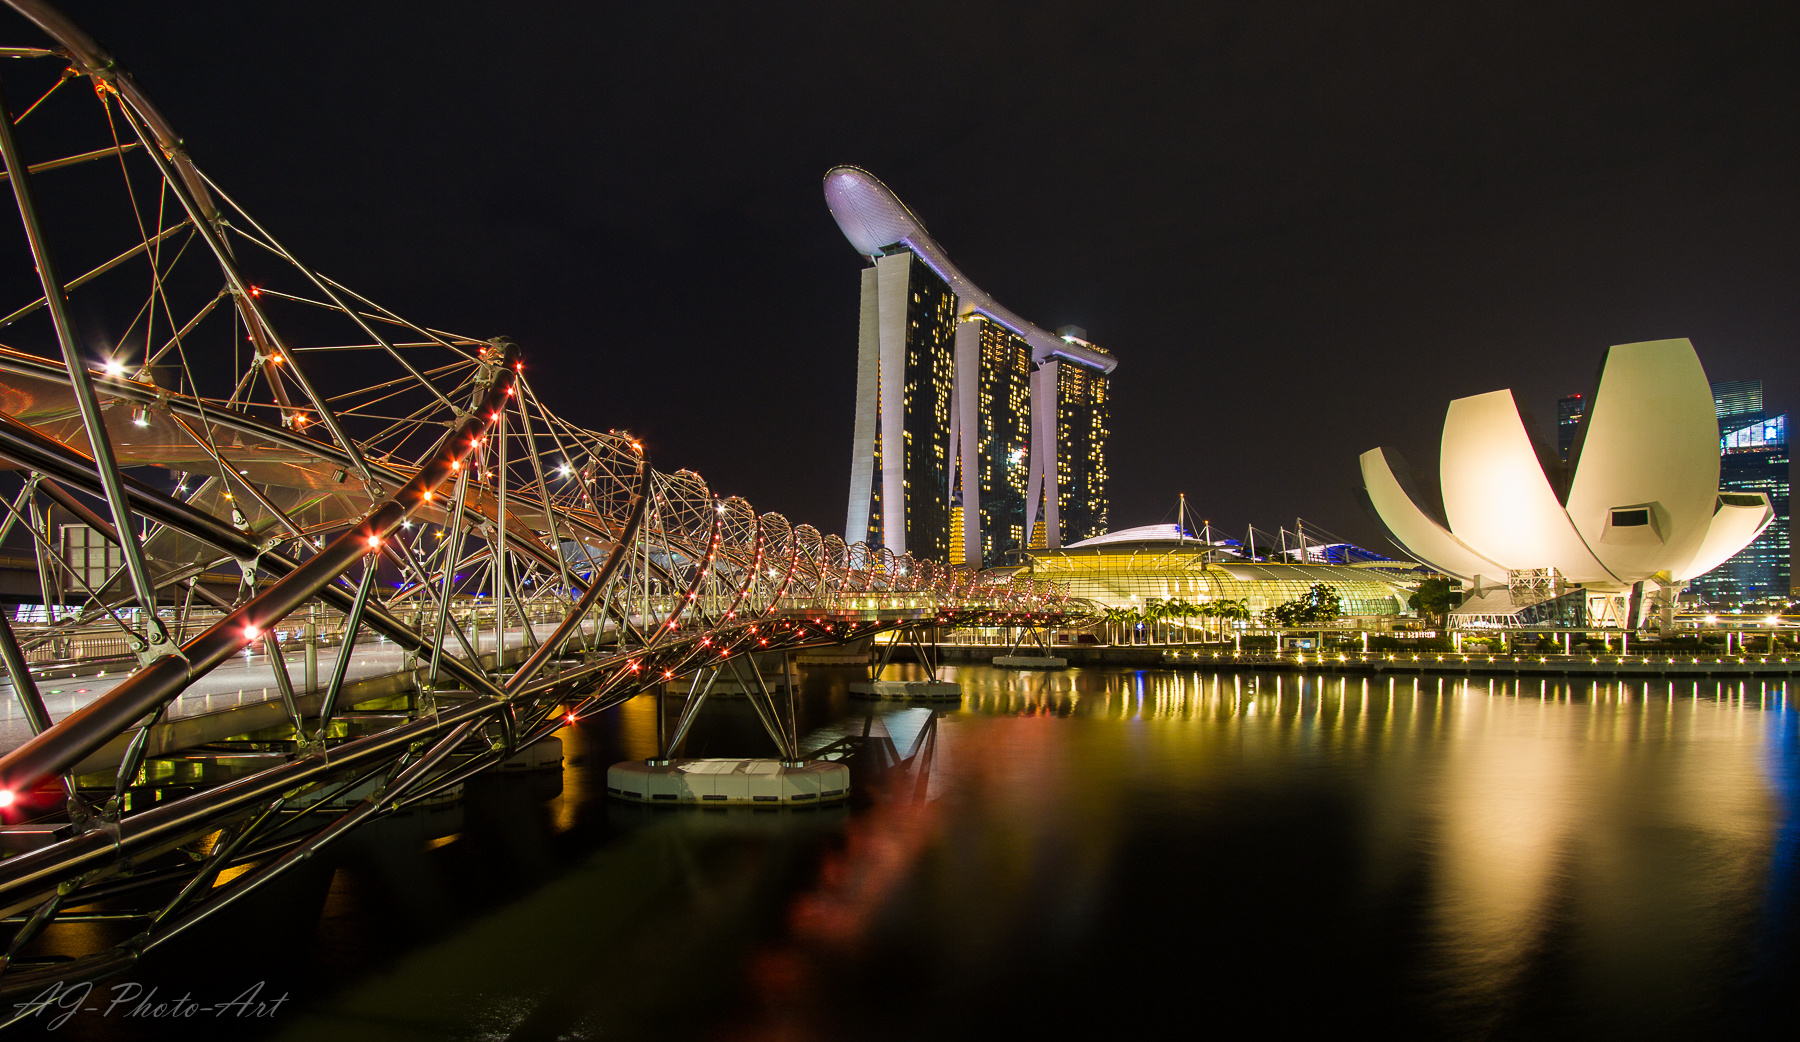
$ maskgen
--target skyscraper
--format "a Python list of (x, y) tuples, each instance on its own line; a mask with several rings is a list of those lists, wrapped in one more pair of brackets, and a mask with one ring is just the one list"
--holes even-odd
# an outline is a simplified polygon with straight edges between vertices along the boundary
[(1690, 587), (1709, 603), (1737, 603), (1787, 597), (1790, 590), (1790, 464), (1785, 413), (1770, 418), (1764, 415), (1761, 380), (1720, 382), (1712, 384), (1721, 437), (1720, 494), (1765, 492), (1775, 516), (1773, 522), (1751, 543), (1719, 567), (1693, 580)]
[(1713, 382), (1712, 387), (1716, 410), (1722, 431), (1734, 430), (1764, 419), (1762, 384), (1760, 380)]
[(1568, 462), (1570, 453), (1583, 416), (1585, 412), (1585, 399), (1580, 393), (1559, 398), (1558, 408), (1557, 444), (1559, 457), (1564, 463)]
[(954, 379), (952, 353), (957, 299), (945, 281), (911, 252), (903, 249), (881, 257), (863, 271), (858, 374), (858, 404), (851, 492), (852, 505), (845, 541), (910, 548), (917, 556), (943, 560), (948, 554), (951, 393)]
[[(957, 396), (958, 482), (953, 494), (963, 509), (962, 555), (954, 559), (956, 563), (996, 563), (1027, 545), (1026, 506), (1030, 482), (1032, 390), (1032, 349), (1025, 340), (1001, 324), (976, 314), (960, 325), (959, 379), (976, 387), (976, 394)], [(962, 433), (973, 429), (974, 437), (962, 437)]]
[(855, 423), (846, 539), (938, 561), (989, 566), (1011, 559), (1036, 536), (1049, 548), (1104, 531), (1107, 520), (1105, 443), (1108, 436), (1107, 377), (1117, 362), (1073, 326), (1053, 336), (1001, 306), (954, 267), (914, 214), (872, 174), (840, 166), (827, 173), (824, 189), (831, 212), (852, 245), (872, 262), (863, 272)]
[[(1054, 371), (1044, 379), (1056, 386), (1057, 504), (1059, 530), (1065, 543), (1106, 533), (1108, 525), (1106, 446), (1110, 425), (1106, 375), (1089, 367), (1052, 360), (1043, 367)], [(1067, 341), (1093, 348), (1085, 339), (1086, 330), (1068, 325), (1057, 332)]]

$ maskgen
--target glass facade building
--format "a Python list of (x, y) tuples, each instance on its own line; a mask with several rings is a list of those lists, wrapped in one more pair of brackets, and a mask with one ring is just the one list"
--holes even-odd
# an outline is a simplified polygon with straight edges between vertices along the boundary
[(1558, 406), (1557, 441), (1558, 455), (1562, 462), (1567, 463), (1585, 411), (1585, 399), (1583, 395), (1575, 394), (1559, 398)]
[(1691, 581), (1690, 588), (1705, 602), (1722, 606), (1788, 598), (1791, 588), (1790, 539), (1790, 459), (1788, 437), (1788, 415), (1764, 416), (1761, 380), (1718, 382), (1712, 385), (1720, 427), (1720, 493), (1766, 493), (1775, 519), (1757, 538), (1723, 564)]
[(950, 543), (950, 419), (954, 378), (952, 349), (956, 320), (956, 296), (943, 279), (909, 252), (899, 251), (864, 270), (855, 463), (852, 482), (852, 509), (845, 540), (877, 546), (901, 544), (922, 558), (947, 559)]
[(1058, 475), (1057, 492), (1063, 543), (1099, 536), (1108, 530), (1106, 445), (1110, 433), (1106, 374), (1065, 362), (1058, 363), (1057, 410)]
[(908, 550), (919, 557), (942, 561), (948, 558), (950, 509), (949, 492), (951, 446), (949, 428), (953, 384), (952, 347), (955, 325), (956, 297), (940, 277), (915, 259), (908, 266), (909, 283), (902, 403), (904, 414), (901, 426), (905, 452), (903, 486)]
[(1201, 604), (1215, 600), (1243, 600), (1253, 615), (1307, 595), (1314, 584), (1322, 584), (1339, 598), (1342, 612), (1348, 616), (1375, 617), (1401, 615), (1424, 573), (1392, 562), (1387, 567), (1296, 564), (1219, 560), (1217, 551), (1202, 545), (1148, 539), (1142, 542), (1031, 551), (1028, 555), (1030, 578), (1069, 584), (1070, 594), (1107, 607), (1143, 607), (1155, 601), (1179, 599)]
[(1711, 384), (1716, 410), (1722, 431), (1732, 430), (1762, 420), (1764, 416), (1762, 381), (1757, 380), (1715, 382)]
[[(1026, 499), (1029, 475), (1032, 358), (1030, 346), (1020, 337), (999, 324), (973, 315), (970, 320), (979, 328), (979, 366), (973, 475), (979, 498), (978, 554), (974, 562), (988, 567), (1013, 558), (1026, 545)], [(957, 560), (970, 562), (965, 542), (965, 555)]]

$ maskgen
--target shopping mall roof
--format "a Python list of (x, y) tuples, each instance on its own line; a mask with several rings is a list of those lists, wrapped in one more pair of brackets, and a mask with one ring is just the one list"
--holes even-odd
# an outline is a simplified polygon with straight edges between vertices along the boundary
[(1395, 562), (1387, 566), (1248, 562), (1221, 545), (1173, 537), (1173, 525), (1147, 526), (1148, 530), (1170, 529), (1168, 538), (1143, 537), (1144, 529), (1122, 530), (1115, 541), (1093, 538), (1060, 550), (1027, 550), (1030, 577), (1068, 583), (1072, 594), (1110, 607), (1182, 598), (1199, 604), (1212, 600), (1244, 600), (1254, 612), (1299, 598), (1315, 584), (1324, 584), (1339, 597), (1347, 615), (1390, 615), (1402, 613), (1423, 572)]

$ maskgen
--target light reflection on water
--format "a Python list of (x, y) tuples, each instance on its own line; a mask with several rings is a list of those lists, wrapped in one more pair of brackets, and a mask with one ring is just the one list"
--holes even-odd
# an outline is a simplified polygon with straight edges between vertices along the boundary
[[(616, 806), (597, 796), (606, 762), (650, 751), (654, 706), (640, 698), (603, 726), (572, 732), (563, 792), (530, 827), (562, 844), (562, 867), (509, 903), (392, 951), (390, 962), (286, 1023), (280, 1038), (676, 1037), (803, 1038), (1112, 1034), (1174, 1022), (1225, 1028), (1253, 1015), (1263, 1036), (1338, 1031), (1356, 1025), (1455, 1037), (1692, 1037), (1761, 1030), (1792, 1015), (1783, 995), (1795, 954), (1796, 729), (1786, 681), (1731, 683), (1331, 677), (1091, 670), (1020, 674), (973, 667), (949, 671), (966, 689), (963, 705), (946, 710), (846, 700), (841, 680), (808, 679), (810, 742), (866, 733), (902, 765), (861, 781), (859, 801), (849, 810), (726, 814)], [(723, 703), (712, 741), (754, 742), (746, 705)], [(473, 827), (441, 853), (473, 865), (492, 857)], [(481, 872), (442, 870), (438, 886), (477, 885)]]

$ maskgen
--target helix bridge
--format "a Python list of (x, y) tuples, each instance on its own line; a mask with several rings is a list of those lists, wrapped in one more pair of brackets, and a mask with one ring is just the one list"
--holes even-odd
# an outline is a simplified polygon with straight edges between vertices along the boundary
[[(560, 729), (666, 681), (801, 648), (968, 625), (1041, 627), (1092, 614), (1059, 587), (936, 564), (845, 541), (713, 492), (698, 473), (658, 471), (631, 434), (587, 429), (560, 417), (533, 386), (528, 354), (505, 340), (460, 336), (401, 317), (301, 261), (190, 159), (172, 125), (107, 51), (48, 3), (8, 0), (24, 45), (0, 47), (0, 149), (20, 220), (0, 250), (0, 535), (45, 609), (0, 617), (0, 644), (16, 728), (0, 742), (0, 915), (0, 993), (113, 974), (267, 885), (362, 823), (443, 797), (472, 776), (517, 759)], [(749, 697), (784, 760), (807, 755), (768, 689)], [(350, 675), (355, 648), (391, 664), (374, 680)], [(355, 710), (370, 682), (396, 694), (382, 713)], [(157, 799), (140, 798), (149, 778), (164, 779)], [(41, 942), (72, 923), (47, 959)], [(320, 671), (317, 647), (341, 649)], [(664, 745), (672, 755), (689, 718)], [(225, 688), (229, 711), (210, 711)]]

